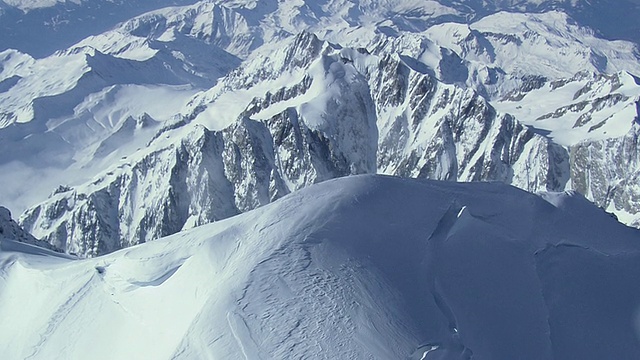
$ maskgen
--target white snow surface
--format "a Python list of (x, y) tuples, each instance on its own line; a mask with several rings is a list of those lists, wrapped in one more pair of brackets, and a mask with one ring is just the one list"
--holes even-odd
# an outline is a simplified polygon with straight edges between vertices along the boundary
[(640, 354), (640, 327), (632, 321), (640, 308), (640, 231), (622, 225), (576, 193), (544, 194), (547, 200), (500, 183), (457, 184), (366, 175), (330, 180), (291, 194), (263, 208), (94, 259), (72, 260), (5, 239), (0, 242), (0, 349), (3, 359), (140, 359), (274, 359), (297, 358), (338, 359), (568, 359), (637, 358)]
[(629, 132), (638, 114), (638, 102), (640, 102), (640, 89), (638, 78), (626, 72), (615, 73), (609, 76), (598, 75), (582, 72), (568, 79), (548, 83), (539, 88), (520, 94), (519, 99), (516, 101), (507, 97), (492, 103), (498, 111), (514, 115), (521, 123), (546, 133), (555, 142), (564, 146), (571, 146), (587, 140), (602, 140), (622, 137)]

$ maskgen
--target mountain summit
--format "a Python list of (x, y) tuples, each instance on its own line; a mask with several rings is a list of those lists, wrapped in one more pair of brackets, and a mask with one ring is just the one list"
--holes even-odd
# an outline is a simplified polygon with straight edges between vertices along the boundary
[[(640, 323), (636, 322), (640, 299), (637, 279), (640, 274), (640, 231), (623, 225), (576, 193), (549, 193), (543, 198), (500, 183), (463, 184), (374, 176), (353, 176), (313, 185), (253, 211), (98, 258), (74, 261), (22, 252), (0, 251), (0, 313), (6, 326), (0, 327), (0, 352), (8, 359), (80, 358), (91, 354), (91, 358), (201, 358), (276, 359), (310, 357), (324, 359), (600, 359), (607, 358), (630, 359), (640, 357)], [(28, 316), (15, 316), (29, 308)]]

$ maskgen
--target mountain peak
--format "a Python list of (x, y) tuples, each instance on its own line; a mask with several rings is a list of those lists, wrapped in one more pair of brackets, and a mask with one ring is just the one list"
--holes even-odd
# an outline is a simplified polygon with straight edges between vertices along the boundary
[[(639, 271), (638, 230), (625, 227), (587, 201), (555, 201), (555, 206), (533, 194), (499, 183), (458, 183), (364, 175), (331, 180), (294, 192), (268, 205), (224, 221), (209, 224), (99, 258), (71, 262), (17, 251), (0, 251), (0, 266), (6, 280), (0, 282), (0, 303), (0, 317), (13, 320), (26, 304), (41, 304), (30, 311), (37, 321), (16, 321), (0, 329), (0, 350), (10, 358), (63, 356), (70, 357), (88, 350), (107, 348), (126, 359), (141, 353), (153, 358), (199, 358), (208, 355), (257, 359), (262, 353), (279, 358), (312, 356), (325, 358), (380, 359), (416, 359), (443, 356), (513, 359), (548, 359), (576, 354), (584, 359), (635, 358), (639, 353), (635, 323), (629, 321), (635, 314), (640, 293), (634, 285)], [(104, 331), (117, 323), (119, 331)], [(68, 315), (60, 319), (60, 308)]]

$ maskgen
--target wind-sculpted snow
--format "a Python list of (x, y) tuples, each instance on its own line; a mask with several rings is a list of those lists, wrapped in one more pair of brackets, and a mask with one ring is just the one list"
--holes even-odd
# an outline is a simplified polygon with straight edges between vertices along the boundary
[(475, 183), (463, 184), (373, 176), (351, 176), (308, 187), (262, 207), (237, 216), (94, 259), (70, 261), (4, 245), (0, 254), (0, 314), (6, 326), (0, 327), (0, 351), (6, 359), (82, 358), (91, 353), (92, 358), (218, 358), (243, 359), (312, 357), (322, 359), (472, 359), (636, 358), (640, 356), (639, 325), (634, 319), (640, 306), (640, 292), (636, 283), (640, 270), (640, 231), (626, 227), (576, 193), (548, 193), (540, 197), (500, 183)]

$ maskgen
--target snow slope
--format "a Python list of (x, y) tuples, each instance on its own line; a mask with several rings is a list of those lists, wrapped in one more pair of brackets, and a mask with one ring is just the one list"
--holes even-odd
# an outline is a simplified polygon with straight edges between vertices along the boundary
[(330, 180), (294, 193), (261, 208), (227, 219), (94, 259), (72, 261), (11, 247), (15, 243), (3, 241), (0, 255), (0, 351), (5, 359), (43, 359), (202, 358), (225, 359), (314, 358), (331, 359), (631, 359), (640, 357), (640, 323), (637, 317), (640, 306), (640, 231), (622, 225), (576, 193), (550, 193), (540, 197), (497, 182), (461, 184), (366, 175)]
[(626, 72), (607, 74), (592, 73), (585, 71), (566, 79), (559, 79), (555, 81), (541, 81), (538, 86), (510, 93), (502, 99), (492, 102), (498, 111), (514, 115), (520, 122), (537, 130), (545, 133), (557, 143), (567, 147), (574, 146), (582, 142), (620, 138), (627, 134), (638, 116), (638, 104), (640, 100), (640, 79)]

